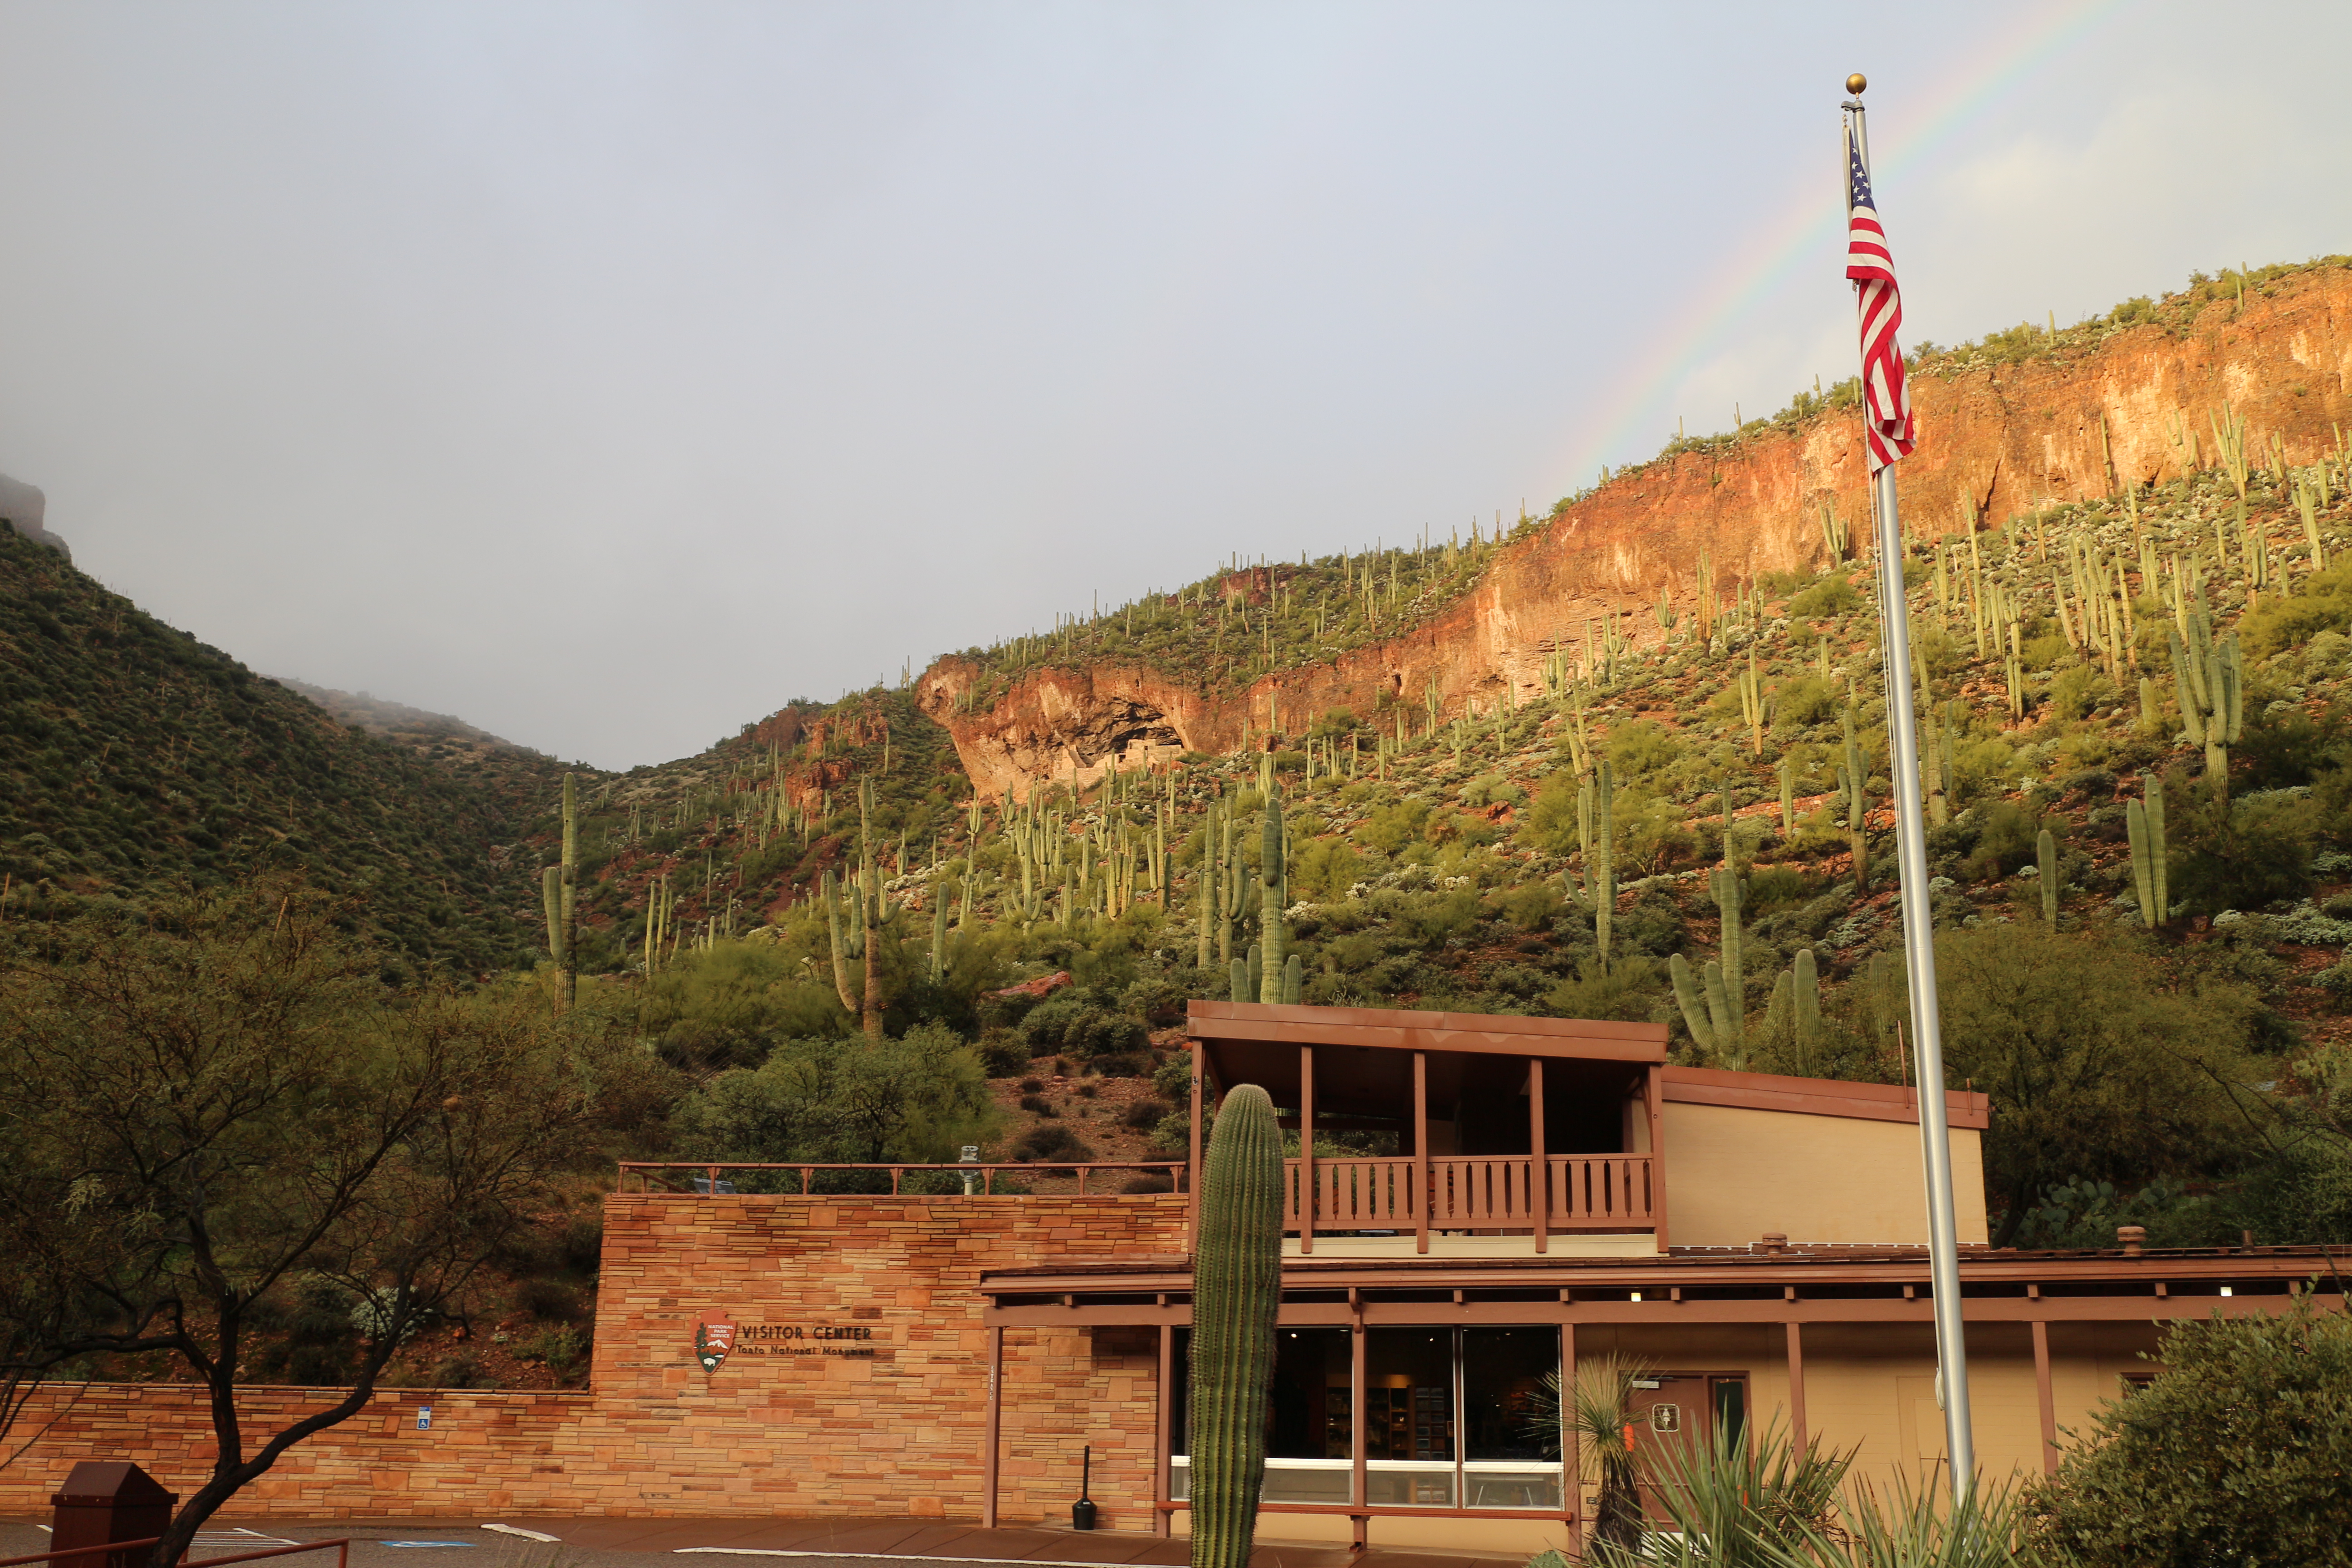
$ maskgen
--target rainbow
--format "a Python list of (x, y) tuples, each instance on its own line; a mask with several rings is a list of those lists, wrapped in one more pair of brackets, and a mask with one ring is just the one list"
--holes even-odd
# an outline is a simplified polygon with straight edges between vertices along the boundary
[[(1806, 181), (1807, 195), (1787, 201), (1779, 217), (1744, 243), (1727, 247), (1724, 265), (1604, 393), (1602, 406), (1617, 409), (1618, 416), (1600, 431), (1567, 447), (1557, 466), (1579, 486), (1593, 482), (1602, 463), (1645, 459), (1672, 432), (1668, 398), (1742, 323), (1760, 314), (1769, 300), (1804, 274), (1818, 274), (1825, 289), (1837, 279), (1844, 210), (1826, 150), (1815, 178)], [(1874, 174), (1894, 178), (1944, 148), (2122, 7), (2126, 0), (2065, 0), (2027, 15), (1956, 62), (1924, 93), (1908, 101), (1894, 135), (1874, 135)], [(1828, 117), (1823, 114), (1822, 143), (1827, 148)]]

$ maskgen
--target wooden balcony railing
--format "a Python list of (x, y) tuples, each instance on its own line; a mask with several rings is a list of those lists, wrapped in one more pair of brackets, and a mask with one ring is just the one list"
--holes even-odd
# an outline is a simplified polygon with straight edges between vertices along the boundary
[(1302, 1179), (1303, 1160), (1286, 1160), (1285, 1229), (1302, 1229), (1302, 1203), (1310, 1187), (1314, 1229), (1318, 1232), (1418, 1229), (1425, 1223), (1432, 1229), (1585, 1231), (1635, 1231), (1655, 1227), (1654, 1173), (1651, 1156), (1628, 1154), (1551, 1154), (1538, 1163), (1533, 1156), (1433, 1157), (1427, 1163), (1427, 1191), (1419, 1190), (1423, 1162), (1414, 1158), (1317, 1158), (1308, 1179)]

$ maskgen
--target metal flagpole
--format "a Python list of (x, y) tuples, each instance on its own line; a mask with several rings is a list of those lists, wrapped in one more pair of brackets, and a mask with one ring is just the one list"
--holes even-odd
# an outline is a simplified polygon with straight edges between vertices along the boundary
[[(1895, 463), (1890, 461), (1873, 476), (1888, 723), (1895, 806), (1899, 889), (1926, 1173), (1933, 1313), (1938, 1367), (1936, 1392), (1945, 1417), (1948, 1461), (1955, 1503), (1967, 1500), (1975, 1468), (1958, 1262), (1954, 1194), (1918, 758), (1902, 537), (1897, 509)], [(1869, 167), (1862, 77), (1855, 74), (1846, 84), (1853, 96), (1843, 106), (1865, 174)]]

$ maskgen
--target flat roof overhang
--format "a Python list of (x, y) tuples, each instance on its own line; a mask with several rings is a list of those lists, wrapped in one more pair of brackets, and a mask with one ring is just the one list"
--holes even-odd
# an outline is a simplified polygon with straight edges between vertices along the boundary
[[(1657, 1325), (1769, 1322), (1931, 1321), (1928, 1258), (1923, 1250), (1854, 1248), (1769, 1254), (1702, 1250), (1652, 1258), (1284, 1259), (1282, 1322), (1292, 1323), (1434, 1324), (1458, 1321), (1551, 1321)], [(2340, 1274), (2352, 1257), (2348, 1248), (2276, 1247), (2126, 1254), (2119, 1252), (1979, 1252), (1961, 1258), (1962, 1314), (1966, 1321), (2132, 1321), (2270, 1311), (2309, 1279), (2344, 1306)], [(982, 1275), (983, 1321), (999, 1326), (1189, 1325), (1192, 1277), (1186, 1259), (1153, 1258), (1130, 1264), (1001, 1270)]]

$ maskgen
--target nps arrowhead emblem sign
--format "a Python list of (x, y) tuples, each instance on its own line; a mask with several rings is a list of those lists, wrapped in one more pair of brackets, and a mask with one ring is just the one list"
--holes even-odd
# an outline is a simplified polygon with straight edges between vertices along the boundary
[(706, 1318), (698, 1323), (695, 1337), (695, 1352), (707, 1373), (715, 1373), (729, 1354), (735, 1336), (735, 1327), (731, 1322)]

